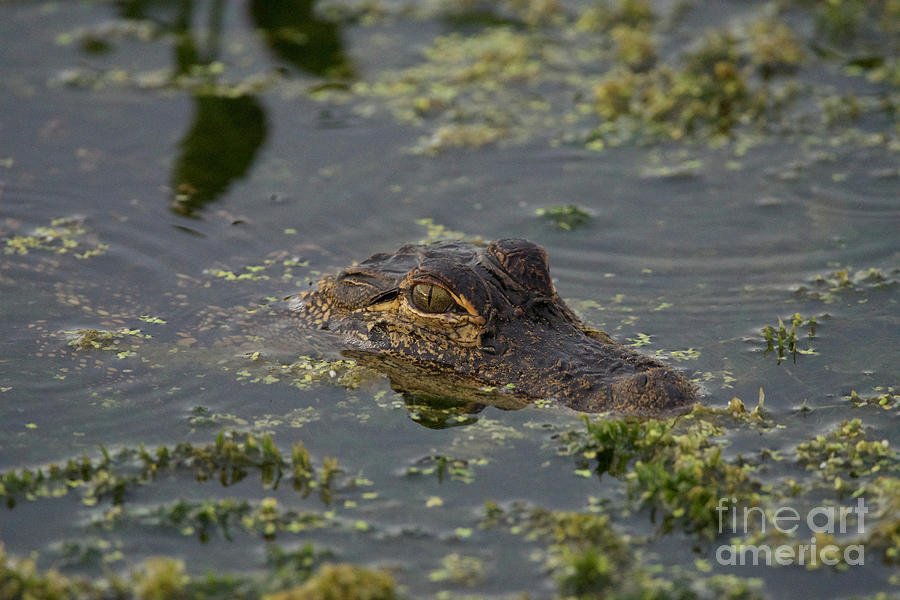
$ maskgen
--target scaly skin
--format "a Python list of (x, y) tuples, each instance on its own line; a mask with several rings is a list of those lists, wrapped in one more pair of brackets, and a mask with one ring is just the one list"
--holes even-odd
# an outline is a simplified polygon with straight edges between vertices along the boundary
[[(397, 388), (413, 391), (473, 398), (462, 391), (497, 387), (508, 391), (509, 406), (546, 398), (584, 412), (614, 411), (657, 416), (687, 407), (697, 400), (695, 389), (687, 379), (664, 364), (621, 345), (604, 332), (583, 325), (557, 294), (551, 281), (546, 251), (527, 240), (503, 239), (482, 247), (456, 241), (404, 246), (392, 254), (379, 254), (334, 276), (323, 277), (317, 289), (297, 295), (294, 309), (304, 324), (336, 332), (346, 340), (347, 354), (389, 375)], [(442, 287), (452, 299), (449, 309), (432, 312), (412, 295), (416, 284), (426, 284), (418, 289), (441, 310)]]

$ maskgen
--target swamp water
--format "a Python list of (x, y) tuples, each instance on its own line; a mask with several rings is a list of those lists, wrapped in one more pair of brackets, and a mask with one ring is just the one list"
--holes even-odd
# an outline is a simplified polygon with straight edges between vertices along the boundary
[[(896, 597), (900, 591), (900, 427), (898, 365), (900, 11), (892, 1), (428, 2), (123, 0), (116, 2), (0, 2), (0, 494), (0, 597), (113, 597), (118, 590), (141, 597), (323, 597), (344, 585), (344, 597), (471, 598), (635, 597), (686, 598)], [(703, 407), (671, 421), (589, 418), (550, 404), (466, 414), (407, 400), (387, 383), (294, 334), (275, 308), (279, 299), (348, 264), (420, 239), (525, 237), (547, 248), (557, 291), (588, 322), (686, 372), (703, 389)], [(737, 565), (741, 545), (778, 551), (788, 565)]]

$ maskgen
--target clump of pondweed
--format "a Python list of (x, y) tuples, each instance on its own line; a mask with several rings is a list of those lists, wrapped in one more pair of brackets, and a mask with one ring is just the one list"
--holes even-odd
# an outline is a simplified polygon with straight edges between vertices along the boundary
[(808, 329), (808, 339), (814, 339), (818, 322), (815, 316), (806, 319), (796, 312), (791, 318), (791, 327), (788, 331), (782, 319), (778, 317), (778, 327), (766, 326), (762, 328), (761, 333), (767, 345), (764, 355), (777, 351), (777, 359), (779, 364), (789, 353), (792, 357), (796, 364), (797, 354), (816, 354), (812, 348), (803, 349), (799, 348), (799, 331), (802, 326)]
[(691, 421), (684, 431), (676, 430), (674, 422), (627, 420), (592, 420), (585, 418), (587, 429), (586, 439), (571, 445), (568, 452), (578, 455), (581, 461), (596, 460), (595, 472), (599, 475), (607, 473), (617, 477), (624, 477), (629, 498), (650, 510), (653, 517), (660, 515), (663, 530), (668, 531), (677, 526), (706, 537), (715, 536), (718, 522), (715, 508), (720, 497), (735, 497), (743, 505), (757, 505), (760, 500), (761, 483), (750, 477), (754, 467), (748, 463), (728, 462), (722, 456), (720, 447), (709, 440), (721, 431), (706, 420)]

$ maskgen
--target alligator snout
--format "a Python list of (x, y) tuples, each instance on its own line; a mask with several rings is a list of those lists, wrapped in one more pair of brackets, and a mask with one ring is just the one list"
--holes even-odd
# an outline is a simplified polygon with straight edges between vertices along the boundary
[(613, 406), (628, 406), (631, 411), (648, 414), (659, 414), (689, 407), (695, 399), (695, 392), (692, 385), (682, 376), (665, 367), (656, 367), (645, 371), (638, 372), (629, 377), (614, 382), (611, 386), (612, 402)]
[(648, 369), (610, 377), (591, 386), (590, 391), (570, 401), (569, 405), (577, 410), (592, 412), (608, 410), (619, 410), (634, 414), (657, 415), (676, 412), (689, 408), (696, 400), (696, 392), (692, 384), (683, 376), (664, 366), (655, 366)]

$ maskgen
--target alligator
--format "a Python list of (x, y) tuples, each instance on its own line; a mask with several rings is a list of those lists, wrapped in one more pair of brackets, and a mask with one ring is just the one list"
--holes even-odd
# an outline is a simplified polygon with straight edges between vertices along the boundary
[(403, 391), (471, 399), (469, 392), (498, 391), (505, 402), (490, 401), (502, 408), (516, 408), (534, 401), (554, 401), (579, 411), (624, 413), (655, 416), (679, 412), (697, 401), (697, 392), (689, 380), (661, 362), (622, 345), (603, 332), (583, 324), (558, 295), (551, 280), (546, 250), (524, 239), (503, 239), (482, 246), (453, 240), (404, 246), (394, 253), (380, 253), (335, 275), (325, 275), (314, 289), (297, 294), (292, 301), (292, 310), (305, 326), (326, 330), (341, 336), (345, 355), (388, 375), (393, 385)]

